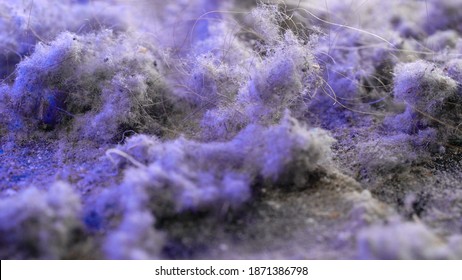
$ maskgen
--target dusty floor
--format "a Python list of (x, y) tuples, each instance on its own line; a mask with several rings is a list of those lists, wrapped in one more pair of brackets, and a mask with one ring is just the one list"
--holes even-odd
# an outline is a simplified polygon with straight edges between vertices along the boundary
[[(365, 15), (381, 13), (374, 4), (354, 6), (336, 0), (328, 3), (288, 1), (278, 6), (265, 6), (255, 14), (261, 17), (247, 22), (244, 15), (255, 6), (243, 1), (234, 2), (239, 12), (180, 22), (160, 15), (142, 1), (131, 12), (135, 20), (105, 9), (97, 20), (112, 19), (114, 34), (104, 29), (102, 23), (87, 26), (94, 34), (64, 35), (52, 43), (40, 43), (39, 51), (27, 54), (14, 72), (9, 62), (1, 69), (0, 100), (0, 223), (0, 258), (25, 258), (99, 259), (108, 258), (231, 259), (462, 259), (462, 145), (457, 124), (461, 121), (462, 79), (462, 35), (461, 17), (450, 16), (454, 7), (462, 7), (457, 1), (429, 1), (429, 12), (422, 1), (389, 4), (390, 14), (376, 22)], [(240, 140), (269, 162), (280, 162), (281, 176), (294, 173), (294, 182), (282, 183), (258, 169), (259, 162), (249, 166), (224, 153), (217, 155), (212, 152), (247, 128), (257, 124), (269, 130)], [(229, 198), (195, 202), (187, 210), (174, 208), (187, 188), (203, 188), (202, 182), (224, 181), (228, 171), (250, 189), (250, 195), (240, 189), (229, 191)], [(331, 158), (320, 152), (305, 160), (297, 157), (304, 152), (294, 131), (316, 142), (319, 128), (327, 130), (335, 141), (331, 146)], [(190, 17), (202, 17), (221, 7), (219, 1), (198, 1), (189, 11), (182, 1), (161, 7), (179, 16), (183, 11)], [(76, 203), (75, 211), (68, 214), (65, 197), (47, 193), (56, 181), (65, 182), (73, 191), (69, 204)], [(275, 149), (257, 136), (270, 136), (289, 110), (294, 118), (274, 134)], [(155, 144), (128, 145), (130, 136), (144, 134), (157, 136)], [(447, 15), (448, 23), (428, 27), (428, 13)], [(181, 46), (170, 42), (172, 31), (186, 34)], [(431, 66), (436, 78), (417, 68), (415, 62)], [(0, 20), (11, 22), (5, 5), (0, 7)], [(424, 101), (432, 103), (435, 99), (437, 109), (416, 106)], [(71, 1), (62, 5), (78, 5), (84, 12), (88, 1), (77, 4)], [(158, 38), (146, 40), (143, 36), (150, 33), (160, 34)], [(147, 28), (155, 23), (164, 28), (161, 32)], [(242, 154), (241, 146), (231, 146), (235, 154)], [(303, 186), (295, 184), (298, 175), (305, 179)], [(140, 16), (151, 12), (156, 15), (155, 19)], [(408, 65), (410, 70), (398, 70), (401, 63)], [(153, 156), (149, 145), (160, 147)], [(404, 91), (396, 81), (403, 76)], [(275, 19), (264, 17), (267, 12), (276, 14)], [(314, 151), (328, 145), (317, 142)], [(358, 25), (354, 15), (365, 16)], [(186, 163), (174, 161), (184, 155)], [(14, 56), (11, 51), (5, 51), (4, 57)], [(26, 192), (32, 188), (39, 189), (38, 193)], [(74, 23), (63, 30), (76, 29)], [(187, 153), (190, 146), (199, 150)], [(39, 1), (37, 7), (47, 7)]]

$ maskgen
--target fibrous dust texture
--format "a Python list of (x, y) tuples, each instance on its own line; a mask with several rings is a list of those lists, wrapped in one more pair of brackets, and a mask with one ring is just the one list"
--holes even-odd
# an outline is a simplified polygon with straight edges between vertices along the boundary
[(325, 0), (302, 1), (292, 0), (270, 2), (202, 0), (151, 1), (145, 0), (9, 0), (0, 2), (0, 259), (462, 259), (462, 12), (462, 0), (357, 1)]

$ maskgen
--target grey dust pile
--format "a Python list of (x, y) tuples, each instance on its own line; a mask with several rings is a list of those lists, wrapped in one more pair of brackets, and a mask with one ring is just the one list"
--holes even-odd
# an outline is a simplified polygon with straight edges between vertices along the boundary
[(0, 259), (462, 259), (462, 12), (462, 0), (394, 0), (390, 1), (294, 0), (268, 2), (203, 0), (5, 0), (0, 2)]

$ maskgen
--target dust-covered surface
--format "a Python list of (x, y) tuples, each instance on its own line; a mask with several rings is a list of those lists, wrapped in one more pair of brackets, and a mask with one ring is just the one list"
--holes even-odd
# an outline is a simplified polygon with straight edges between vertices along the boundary
[(58, 0), (9, 0), (0, 2), (0, 258), (5, 259), (462, 259), (462, 16), (461, 0), (392, 1), (294, 1), (263, 3), (239, 0), (234, 1)]

